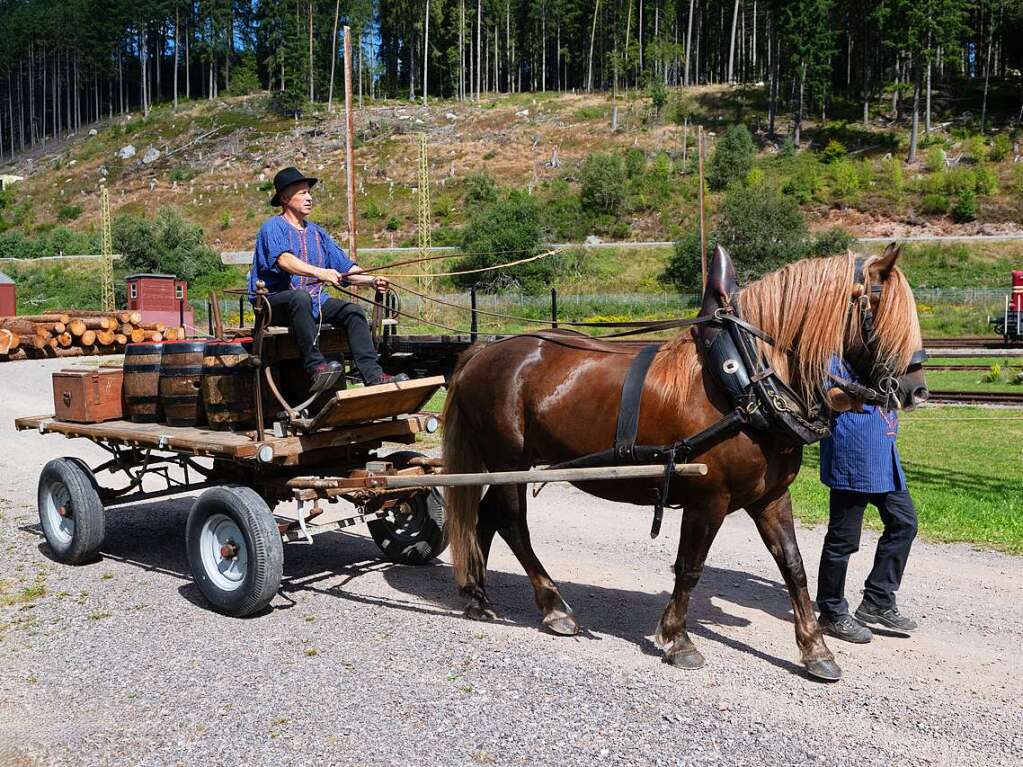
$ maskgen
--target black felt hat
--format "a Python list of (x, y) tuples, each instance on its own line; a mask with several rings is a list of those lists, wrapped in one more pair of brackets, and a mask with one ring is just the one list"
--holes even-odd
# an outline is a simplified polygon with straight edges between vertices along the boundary
[(290, 185), (300, 182), (308, 182), (310, 189), (318, 182), (318, 178), (306, 177), (296, 167), (287, 167), (276, 174), (273, 181), (275, 190), (275, 194), (270, 201), (270, 205), (276, 207), (282, 205), (279, 198), (281, 192)]

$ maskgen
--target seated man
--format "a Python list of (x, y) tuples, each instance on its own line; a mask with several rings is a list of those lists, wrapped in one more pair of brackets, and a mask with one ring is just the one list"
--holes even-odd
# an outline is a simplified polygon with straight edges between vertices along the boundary
[(320, 391), (333, 385), (344, 371), (338, 362), (327, 362), (317, 345), (320, 326), (325, 323), (344, 329), (356, 368), (367, 385), (408, 380), (406, 375), (391, 376), (382, 371), (364, 311), (354, 303), (324, 295), (324, 284), (340, 287), (344, 284), (371, 285), (378, 289), (387, 288), (388, 280), (367, 274), (351, 260), (322, 228), (306, 220), (312, 209), (311, 189), (317, 182), (317, 178), (307, 178), (293, 166), (278, 172), (274, 179), (275, 193), (269, 204), (282, 207), (281, 213), (264, 222), (258, 234), (249, 279), (249, 294), (255, 294), (257, 280), (262, 280), (267, 287), (272, 312), (270, 324), (292, 326), (306, 368), (312, 378), (312, 391)]

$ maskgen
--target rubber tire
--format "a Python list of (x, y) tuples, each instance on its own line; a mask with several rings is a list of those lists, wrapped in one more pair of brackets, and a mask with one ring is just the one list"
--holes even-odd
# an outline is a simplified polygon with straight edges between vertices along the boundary
[[(378, 519), (367, 522), (371, 536), (386, 559), (395, 563), (418, 566), (427, 564), (442, 553), (447, 545), (444, 526), (445, 514), (442, 497), (439, 491), (435, 488), (427, 492), (416, 494), (409, 502), (420, 506), (416, 512), (425, 512), (426, 517), (422, 530), (413, 540), (399, 538), (391, 522), (385, 519)], [(408, 468), (410, 459), (424, 456), (416, 451), (400, 451), (380, 458), (392, 462), (397, 469)]]
[[(223, 486), (210, 488), (203, 492), (193, 505), (188, 518), (186, 529), (187, 556), (195, 583), (215, 610), (229, 616), (244, 617), (260, 611), (270, 603), (279, 589), (283, 573), (283, 542), (273, 515), (265, 500), (251, 488), (242, 486)], [(238, 526), (244, 536), (248, 557), (245, 581), (239, 588), (229, 591), (219, 588), (207, 575), (202, 562), (200, 542), (203, 525), (214, 514), (222, 514), (232, 519)]]
[[(47, 543), (55, 560), (64, 564), (75, 565), (90, 561), (96, 558), (105, 536), (105, 511), (99, 496), (97, 485), (91, 470), (83, 460), (73, 457), (64, 457), (48, 461), (40, 474), (37, 498), (40, 523)], [(50, 529), (44, 509), (44, 488), (51, 482), (60, 482), (66, 487), (74, 513), (75, 528), (70, 542), (59, 541)]]

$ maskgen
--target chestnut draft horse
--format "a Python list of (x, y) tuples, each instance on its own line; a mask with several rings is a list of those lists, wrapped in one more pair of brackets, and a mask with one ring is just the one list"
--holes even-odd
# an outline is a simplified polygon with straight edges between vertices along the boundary
[[(608, 344), (579, 334), (553, 331), (518, 336), (467, 349), (451, 379), (444, 413), (444, 470), (452, 473), (519, 470), (562, 462), (601, 451), (613, 444), (623, 381), (639, 347)], [(899, 250), (893, 244), (881, 255), (866, 260), (858, 283), (852, 254), (796, 262), (764, 277), (736, 293), (743, 318), (774, 338), (774, 345), (757, 343), (780, 377), (807, 401), (829, 393), (833, 409), (847, 409), (851, 401), (825, 385), (832, 357), (842, 358), (859, 371), (885, 367), (892, 375), (915, 379), (913, 393), (926, 395), (921, 371), (905, 374), (922, 342), (910, 285), (896, 265)], [(665, 661), (682, 668), (699, 668), (705, 661), (686, 631), (687, 607), (712, 542), (727, 514), (745, 508), (779, 567), (793, 604), (796, 639), (804, 666), (814, 678), (837, 680), (842, 673), (825, 643), (807, 592), (807, 581), (794, 530), (789, 487), (801, 467), (802, 449), (773, 432), (745, 428), (699, 455), (710, 471), (704, 476), (674, 478), (667, 501), (684, 506), (673, 592), (655, 633)], [(447, 488), (446, 519), (457, 584), (469, 601), (465, 615), (482, 621), (496, 617), (485, 591), (486, 562), (495, 532), (501, 535), (529, 576), (544, 625), (555, 634), (572, 635), (580, 630), (575, 615), (536, 556), (529, 540), (526, 485), (499, 486)], [(684, 331), (657, 351), (643, 389), (637, 443), (651, 445), (671, 445), (717, 422), (731, 407), (717, 378), (704, 369), (692, 339)], [(663, 479), (580, 482), (579, 489), (607, 500), (648, 505)], [(866, 300), (873, 318), (872, 337), (865, 340), (860, 328)], [(911, 407), (916, 401), (900, 392), (898, 406)], [(719, 250), (714, 262), (728, 254)]]

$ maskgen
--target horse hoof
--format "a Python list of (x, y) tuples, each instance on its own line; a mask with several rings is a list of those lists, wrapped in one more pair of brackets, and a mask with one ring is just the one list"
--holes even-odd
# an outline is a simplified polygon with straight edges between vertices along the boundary
[(496, 620), (498, 616), (493, 609), (475, 604), (470, 604), (465, 608), (464, 615), (471, 620), (482, 621), (487, 621)]
[(565, 636), (572, 636), (578, 634), (580, 630), (579, 624), (574, 615), (558, 611), (553, 611), (543, 618), (543, 623), (549, 630), (555, 634)]
[(696, 648), (672, 654), (666, 654), (663, 660), (674, 667), (689, 670), (699, 669), (705, 665), (705, 658)]
[(832, 682), (840, 680), (842, 672), (840, 668), (834, 660), (813, 660), (804, 662), (805, 667), (809, 675), (814, 678), (819, 680)]

